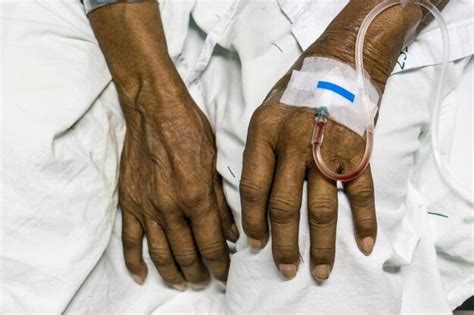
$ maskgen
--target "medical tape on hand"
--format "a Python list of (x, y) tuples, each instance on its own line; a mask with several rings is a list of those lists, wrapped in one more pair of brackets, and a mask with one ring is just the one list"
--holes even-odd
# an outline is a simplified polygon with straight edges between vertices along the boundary
[[(302, 67), (300, 71), (293, 71), (291, 78), (280, 102), (291, 106), (316, 108), (321, 107), (327, 107), (331, 119), (349, 128), (361, 136), (363, 136), (366, 128), (366, 121), (363, 103), (359, 96), (356, 78), (356, 73), (353, 68), (339, 61), (333, 59), (321, 57), (308, 57), (304, 59)], [(377, 107), (379, 95), (373, 84), (367, 84), (369, 98), (371, 102), (370, 112), (372, 120), (377, 112)], [(366, 78), (367, 82), (371, 81)]]

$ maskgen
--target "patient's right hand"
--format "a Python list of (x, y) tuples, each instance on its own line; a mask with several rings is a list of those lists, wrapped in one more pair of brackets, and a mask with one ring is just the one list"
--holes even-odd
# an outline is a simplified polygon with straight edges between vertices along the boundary
[(119, 185), (119, 199), (123, 214), (123, 229), (122, 233), (125, 262), (135, 281), (141, 285), (147, 276), (147, 267), (142, 256), (142, 238), (146, 236), (151, 258), (164, 281), (180, 290), (186, 288), (187, 281), (202, 287), (209, 281), (209, 274), (204, 261), (215, 278), (226, 282), (229, 265), (229, 256), (224, 236), (234, 242), (239, 236), (231, 213), (225, 201), (220, 178), (216, 171), (216, 151), (213, 134), (207, 119), (192, 100), (169, 57), (157, 2), (120, 4), (101, 7), (88, 16), (105, 57), (118, 91), (127, 126), (121, 162)]
[(174, 69), (170, 69), (166, 76), (171, 79), (164, 82), (161, 77), (159, 81), (148, 80), (137, 85), (132, 97), (128, 97), (122, 92), (121, 99), (127, 123), (127, 129), (122, 156), (119, 189), (120, 204), (123, 211), (123, 245), (126, 264), (136, 282), (142, 284), (147, 274), (147, 268), (142, 257), (142, 238), (146, 234), (151, 258), (164, 281), (180, 290), (186, 288), (186, 281), (195, 284), (197, 288), (204, 286), (209, 282), (209, 276), (204, 261), (215, 278), (226, 282), (229, 265), (229, 255), (224, 235), (233, 242), (239, 237), (229, 209), (225, 201), (220, 178), (215, 168), (216, 158), (216, 151), (213, 132), (206, 117), (194, 103)]

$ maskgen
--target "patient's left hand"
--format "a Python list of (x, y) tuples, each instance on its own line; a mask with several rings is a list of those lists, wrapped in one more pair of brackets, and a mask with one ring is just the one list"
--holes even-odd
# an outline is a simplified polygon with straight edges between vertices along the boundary
[[(293, 107), (279, 102), (289, 79), (287, 74), (274, 88), (263, 104), (254, 113), (250, 123), (244, 156), (242, 177), (240, 182), (243, 228), (248, 237), (250, 246), (257, 250), (263, 248), (268, 241), (269, 229), (267, 222), (267, 209), (269, 213), (271, 228), (273, 258), (281, 274), (287, 278), (293, 278), (297, 272), (300, 260), (298, 241), (298, 234), (303, 182), (307, 179), (308, 205), (308, 214), (311, 244), (310, 254), (311, 272), (317, 280), (327, 280), (333, 266), (335, 257), (337, 210), (338, 204), (336, 183), (323, 175), (313, 162), (311, 141), (315, 115), (314, 109)], [(371, 253), (375, 242), (377, 229), (374, 200), (374, 190), (369, 166), (360, 177), (344, 184), (351, 205), (354, 223), (355, 240), (360, 250), (367, 256)], [(333, 171), (347, 173), (357, 166), (364, 152), (365, 142), (360, 136), (343, 126), (329, 120), (325, 132), (322, 154), (327, 164)]]
[[(335, 182), (325, 177), (316, 167), (311, 154), (311, 141), (315, 115), (314, 110), (288, 106), (280, 103), (281, 96), (287, 86), (292, 70), (300, 70), (303, 59), (308, 56), (317, 56), (333, 58), (353, 66), (355, 62), (354, 49), (358, 31), (367, 14), (382, 0), (370, 1), (350, 1), (314, 43), (308, 47), (292, 68), (274, 87), (264, 103), (254, 112), (249, 128), (240, 189), (242, 204), (243, 227), (253, 248), (263, 248), (268, 240), (267, 208), (270, 216), (274, 260), (280, 271), (287, 279), (295, 276), (299, 265), (298, 228), (303, 182), (307, 180), (309, 221), (311, 244), (311, 272), (316, 279), (327, 280), (335, 259), (337, 209), (337, 191)], [(416, 6), (393, 6), (387, 10), (371, 24), (364, 41), (364, 68), (377, 88), (382, 92), (406, 39), (412, 35), (423, 15), (422, 10)], [(364, 254), (368, 255), (372, 252), (377, 232), (373, 182), (369, 166), (361, 176), (352, 181), (344, 183), (344, 188), (349, 200), (352, 210), (356, 243)], [(364, 152), (365, 142), (360, 136), (343, 126), (329, 120), (325, 132), (321, 149), (324, 160), (333, 171), (343, 173), (353, 170), (359, 163)]]

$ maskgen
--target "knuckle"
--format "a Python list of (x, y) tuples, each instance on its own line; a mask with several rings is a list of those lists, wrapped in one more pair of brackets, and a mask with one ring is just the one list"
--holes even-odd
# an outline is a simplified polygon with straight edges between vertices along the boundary
[(369, 235), (374, 231), (376, 230), (377, 226), (376, 219), (374, 218), (363, 218), (365, 219), (360, 219), (356, 220), (355, 225), (356, 228), (359, 234), (368, 235)]
[(240, 184), (240, 193), (242, 201), (249, 204), (255, 204), (263, 201), (265, 190), (257, 185), (252, 181), (247, 179), (248, 178), (242, 178)]
[(140, 246), (141, 242), (141, 238), (137, 235), (132, 234), (125, 231), (124, 230), (122, 237), (122, 241), (124, 250), (128, 250), (136, 248), (136, 247)]
[(353, 192), (349, 194), (349, 196), (352, 206), (362, 208), (369, 207), (372, 205), (374, 198), (374, 193), (372, 188), (364, 186), (365, 187), (354, 187), (354, 188)]
[(259, 240), (263, 238), (268, 232), (268, 228), (267, 224), (266, 215), (264, 220), (256, 220), (257, 216), (253, 215), (250, 213), (243, 211), (242, 216), (242, 224), (243, 230), (248, 237)]
[(252, 116), (249, 124), (248, 133), (249, 139), (254, 138), (254, 140), (258, 139), (262, 139), (266, 134), (275, 130), (275, 106), (267, 104), (268, 105), (263, 105), (258, 107), (254, 112)]
[(322, 199), (320, 198), (316, 200), (311, 202), (310, 207), (310, 216), (309, 221), (311, 226), (318, 226), (331, 224), (335, 222), (337, 217), (336, 212), (336, 201), (331, 199)]
[(204, 246), (201, 250), (201, 254), (204, 259), (208, 261), (214, 261), (219, 260), (225, 256), (227, 254), (225, 248), (222, 243), (215, 242), (214, 243)]
[(151, 246), (149, 249), (150, 256), (152, 260), (157, 266), (160, 266), (169, 265), (171, 262), (170, 252), (165, 249), (157, 247)]
[(179, 195), (180, 200), (182, 204), (186, 207), (194, 208), (202, 205), (207, 201), (209, 197), (209, 193), (207, 189), (200, 185), (191, 185), (185, 189), (183, 189)]
[(251, 119), (251, 122), (258, 122), (265, 119), (266, 118), (268, 118), (270, 113), (272, 112), (272, 107), (268, 106), (259, 106), (254, 112)]
[(119, 193), (119, 205), (122, 211), (124, 212), (133, 213), (136, 208), (137, 210), (137, 205), (139, 204), (136, 199), (135, 199), (130, 196), (126, 196), (124, 193), (120, 192)]
[(197, 256), (194, 250), (184, 250), (186, 251), (182, 251), (175, 253), (175, 258), (177, 262), (180, 266), (190, 266), (196, 262), (197, 258)]
[(269, 202), (269, 209), (270, 215), (272, 222), (280, 223), (284, 223), (298, 219), (299, 213), (299, 205), (294, 202), (287, 200), (289, 199), (278, 197), (272, 197)]

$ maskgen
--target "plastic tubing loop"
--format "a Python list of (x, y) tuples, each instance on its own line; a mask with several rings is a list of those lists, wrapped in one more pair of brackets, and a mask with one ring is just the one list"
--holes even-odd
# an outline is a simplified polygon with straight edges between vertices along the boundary
[(368, 166), (372, 150), (373, 142), (373, 122), (371, 127), (366, 127), (366, 137), (367, 135), (365, 150), (363, 157), (357, 168), (346, 174), (339, 174), (332, 171), (324, 162), (321, 151), (321, 146), (323, 142), (325, 129), (329, 114), (325, 107), (319, 107), (316, 112), (315, 125), (313, 130), (312, 143), (312, 148), (313, 158), (320, 171), (327, 177), (336, 181), (350, 181), (360, 176)]
[(438, 131), (439, 118), (442, 93), (442, 87), (445, 83), (446, 79), (446, 73), (449, 57), (449, 37), (446, 24), (439, 11), (432, 3), (426, 0), (401, 1), (399, 0), (388, 0), (379, 4), (367, 15), (362, 24), (357, 35), (355, 52), (356, 54), (356, 64), (357, 82), (364, 107), (366, 122), (366, 145), (364, 155), (358, 167), (350, 173), (346, 174), (338, 174), (329, 169), (324, 162), (321, 152), (321, 146), (328, 115), (319, 113), (315, 119), (315, 125), (313, 133), (313, 157), (317, 166), (324, 175), (334, 180), (345, 181), (353, 180), (362, 174), (368, 165), (372, 151), (373, 145), (373, 141), (374, 123), (370, 113), (369, 106), (370, 102), (364, 77), (363, 54), (363, 47), (365, 36), (370, 25), (375, 17), (386, 9), (399, 4), (416, 4), (425, 8), (434, 16), (440, 27), (443, 44), (443, 52), (441, 73), (437, 81), (433, 114), (432, 113), (431, 134), (431, 138), (433, 155), (442, 177), (453, 190), (464, 199), (472, 204), (474, 194), (460, 185), (451, 173), (446, 163), (442, 158), (439, 150)]

